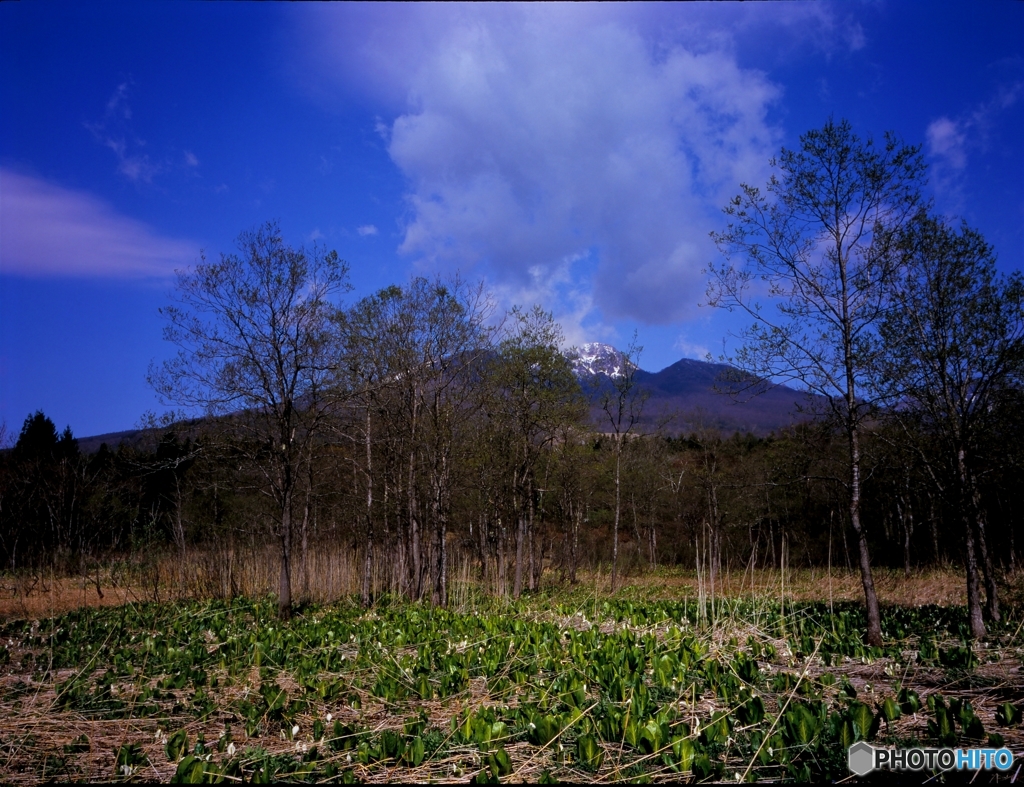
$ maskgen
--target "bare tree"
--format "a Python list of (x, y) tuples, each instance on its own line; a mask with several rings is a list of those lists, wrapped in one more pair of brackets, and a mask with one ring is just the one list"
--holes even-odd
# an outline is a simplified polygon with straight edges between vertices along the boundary
[[(349, 379), (363, 413), (361, 426), (354, 430), (363, 442), (363, 473), (366, 480), (366, 552), (364, 567), (364, 600), (367, 600), (371, 553), (374, 540), (374, 485), (383, 475), (373, 468), (385, 469), (404, 486), (404, 538), (393, 546), (408, 553), (407, 593), (417, 601), (430, 592), (433, 603), (447, 604), (448, 538), (456, 465), (463, 435), (469, 428), (480, 358), (490, 350), (489, 303), (481, 286), (469, 287), (457, 278), (448, 281), (416, 277), (404, 288), (393, 286), (363, 300), (337, 322), (345, 335), (344, 378)], [(385, 454), (376, 458), (373, 449), (373, 419), (388, 436)], [(391, 491), (385, 482), (385, 496)]]
[(610, 379), (611, 384), (601, 396), (600, 406), (608, 420), (613, 440), (614, 458), (614, 519), (613, 526), (611, 592), (615, 593), (618, 577), (618, 546), (621, 515), (621, 468), (623, 443), (639, 423), (648, 392), (638, 387), (636, 376), (640, 354), (643, 348), (636, 343), (635, 333), (626, 351), (620, 354), (619, 370)]
[[(848, 122), (829, 120), (822, 129), (803, 134), (799, 150), (784, 149), (771, 163), (774, 171), (764, 192), (746, 184), (724, 210), (730, 221), (724, 231), (711, 234), (727, 261), (709, 266), (708, 302), (714, 306), (740, 310), (753, 319), (734, 362), (761, 380), (794, 381), (825, 399), (831, 414), (846, 434), (849, 461), (846, 481), (850, 522), (856, 534), (868, 618), (867, 641), (881, 645), (880, 615), (872, 575), (867, 535), (861, 521), (862, 467), (861, 431), (872, 410), (870, 374), (877, 345), (871, 340), (891, 301), (891, 287), (896, 271), (879, 243), (888, 236), (879, 230), (901, 226), (918, 211), (924, 166), (918, 147), (904, 146), (890, 133), (880, 148), (855, 136)], [(732, 256), (745, 258), (746, 266), (732, 265)], [(765, 298), (774, 308), (763, 305), (758, 298)]]
[(558, 503), (563, 535), (561, 581), (567, 580), (575, 586), (580, 559), (580, 535), (589, 510), (589, 502), (594, 493), (595, 483), (593, 461), (594, 453), (592, 435), (589, 430), (578, 424), (567, 422), (561, 425), (556, 441), (557, 446), (550, 460), (554, 465), (554, 475), (558, 491)]
[(507, 320), (508, 330), (488, 368), (488, 394), (486, 408), (502, 445), (500, 449), (505, 460), (510, 490), (510, 519), (515, 522), (515, 567), (513, 595), (519, 597), (523, 589), (523, 573), (528, 563), (536, 568), (528, 575), (530, 589), (535, 590), (540, 572), (534, 557), (534, 523), (538, 490), (536, 471), (541, 454), (557, 436), (563, 425), (582, 421), (584, 406), (581, 389), (570, 362), (560, 349), (563, 339), (560, 326), (539, 305), (528, 311), (513, 308)]
[(420, 372), (425, 383), (420, 390), (421, 402), (419, 406), (424, 416), (423, 445), (430, 491), (430, 515), (433, 528), (433, 539), (430, 572), (433, 604), (447, 605), (448, 546), (447, 541), (451, 516), (456, 454), (468, 441), (472, 421), (471, 410), (477, 406), (476, 381), (480, 360), (490, 352), (492, 328), (488, 323), (493, 308), (481, 284), (471, 288), (457, 278), (447, 282), (416, 279), (410, 289), (420, 309), (421, 341), (418, 348), (421, 354)]
[[(982, 447), (997, 418), (1000, 400), (1012, 396), (1024, 380), (1024, 279), (1018, 271), (1006, 278), (996, 274), (994, 251), (979, 233), (965, 226), (958, 232), (939, 220), (922, 215), (897, 233), (890, 249), (903, 274), (896, 296), (896, 307), (887, 314), (880, 336), (887, 351), (878, 357), (885, 388), (894, 405), (888, 414), (902, 426), (901, 437), (916, 449), (925, 466), (960, 518), (964, 538), (969, 618), (973, 637), (984, 636), (978, 572), (979, 563), (986, 585), (986, 613), (991, 620), (1000, 620), (998, 590), (986, 532), (986, 521), (979, 481)], [(941, 447), (937, 462), (926, 445), (932, 441)]]
[(393, 335), (400, 324), (402, 291), (396, 287), (389, 287), (361, 300), (347, 311), (338, 315), (343, 352), (338, 385), (352, 392), (351, 402), (364, 411), (362, 419), (352, 419), (356, 440), (362, 443), (362, 451), (355, 454), (353, 459), (357, 464), (362, 453), (362, 475), (365, 485), (364, 548), (361, 599), (365, 607), (371, 602), (371, 583), (375, 543), (374, 510), (374, 485), (378, 482), (374, 470), (374, 421), (387, 419), (392, 414), (391, 399), (392, 390), (400, 380), (402, 367), (398, 354), (402, 348)]
[(332, 320), (336, 297), (348, 289), (347, 266), (333, 253), (314, 247), (310, 252), (285, 246), (277, 223), (270, 223), (238, 236), (239, 254), (223, 255), (214, 263), (204, 257), (194, 268), (178, 271), (176, 303), (159, 311), (167, 321), (163, 337), (180, 349), (172, 359), (150, 367), (149, 381), (164, 402), (177, 404), (217, 418), (234, 444), (262, 477), (262, 491), (273, 503), (280, 558), (279, 616), (287, 619), (291, 613), (292, 513), (303, 460), (321, 427), (330, 402), (329, 393), (336, 343)]

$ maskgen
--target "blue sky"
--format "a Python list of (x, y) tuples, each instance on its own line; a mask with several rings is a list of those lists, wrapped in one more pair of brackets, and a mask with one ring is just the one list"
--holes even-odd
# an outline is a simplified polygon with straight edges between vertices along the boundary
[(320, 242), (350, 262), (355, 298), (422, 272), (484, 278), (501, 305), (541, 303), (561, 320), (569, 342), (597, 340), (623, 345), (638, 330), (643, 368), (659, 369), (681, 358), (721, 352), (729, 316), (703, 308), (703, 266), (716, 255), (707, 233), (721, 226), (720, 209), (742, 182), (764, 183), (769, 157), (833, 115), (848, 118), (862, 137), (893, 130), (909, 143), (922, 145), (929, 165), (929, 194), (939, 212), (966, 219), (995, 245), (1003, 270), (1021, 269), (1024, 250), (1024, 3), (1005, 0), (966, 2), (716, 3), (512, 6), (201, 3), (40, 3), (0, 3), (0, 417), (15, 434), (28, 413), (40, 409), (81, 436), (129, 428), (158, 403), (143, 381), (149, 361), (166, 357), (157, 307), (168, 302), (174, 269), (231, 250), (237, 233), (276, 218), (292, 245)]

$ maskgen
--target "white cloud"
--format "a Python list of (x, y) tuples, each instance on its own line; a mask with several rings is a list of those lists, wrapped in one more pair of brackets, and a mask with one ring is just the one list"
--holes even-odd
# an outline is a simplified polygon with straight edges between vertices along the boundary
[(656, 324), (685, 317), (704, 293), (699, 274), (712, 250), (706, 234), (717, 220), (717, 211), (743, 180), (759, 180), (779, 139), (765, 115), (778, 90), (759, 72), (741, 69), (728, 49), (655, 48), (631, 27), (589, 12), (500, 6), (479, 11), (462, 6), (449, 13), (430, 15), (428, 36), (405, 28), (390, 31), (403, 45), (387, 49), (398, 57), (385, 70), (386, 79), (406, 81), (407, 108), (385, 129), (390, 155), (409, 180), (409, 215), (400, 249), (426, 269), (481, 273), (510, 291), (533, 289), (534, 281), (559, 277), (563, 260), (587, 254), (592, 307), (608, 319), (629, 317)]
[(190, 264), (198, 255), (198, 245), (188, 241), (163, 237), (144, 224), (119, 214), (107, 204), (88, 194), (63, 188), (8, 169), (0, 169), (0, 273), (34, 277), (79, 277), (158, 278), (170, 276), (175, 269)]
[(186, 150), (184, 153), (184, 165), (190, 168), (195, 168), (199, 166), (199, 161), (193, 152)]
[(715, 253), (707, 232), (722, 225), (721, 208), (743, 182), (762, 183), (783, 138), (767, 116), (781, 92), (762, 72), (740, 66), (738, 53), (758, 52), (761, 60), (843, 56), (869, 46), (864, 28), (846, 4), (824, 3), (736, 4), (361, 5), (305, 7), (295, 35), (303, 48), (295, 81), (319, 100), (333, 103), (355, 91), (370, 96), (383, 113), (375, 128), (408, 182), (406, 215), (400, 248), (420, 271), (482, 276), (505, 301), (528, 305), (533, 296), (567, 322), (566, 333), (590, 339), (623, 318), (643, 324), (665, 324), (690, 317), (705, 291), (701, 270)]
[(927, 129), (926, 136), (928, 147), (928, 153), (932, 156), (943, 161), (955, 169), (962, 169), (966, 166), (967, 160), (965, 147), (966, 139), (962, 124), (947, 117), (941, 117), (931, 122)]
[(360, 226), (357, 229), (357, 233), (361, 236), (374, 236), (378, 234), (378, 228), (371, 224)]

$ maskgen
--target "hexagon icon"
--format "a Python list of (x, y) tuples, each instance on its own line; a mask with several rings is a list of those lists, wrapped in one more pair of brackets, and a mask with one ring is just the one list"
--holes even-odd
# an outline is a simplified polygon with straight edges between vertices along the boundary
[(848, 751), (848, 766), (850, 771), (859, 776), (863, 776), (874, 769), (874, 748), (863, 740), (852, 745)]

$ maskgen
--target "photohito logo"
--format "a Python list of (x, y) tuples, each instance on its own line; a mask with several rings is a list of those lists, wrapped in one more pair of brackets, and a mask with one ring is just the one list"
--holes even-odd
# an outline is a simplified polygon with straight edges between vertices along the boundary
[(991, 770), (1006, 771), (1010, 769), (1014, 760), (1012, 752), (1007, 748), (978, 748), (964, 749), (942, 748), (913, 748), (903, 749), (874, 747), (862, 740), (848, 748), (848, 766), (850, 771), (861, 777), (877, 769), (887, 769), (896, 771), (947, 770)]

